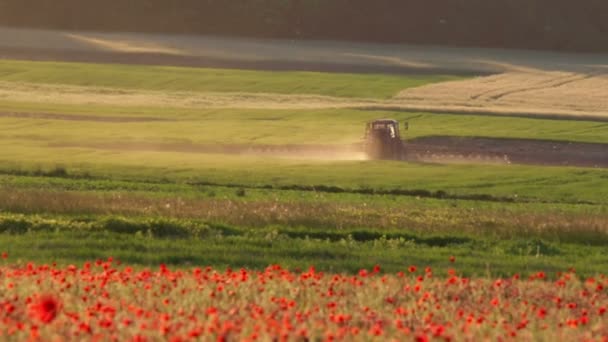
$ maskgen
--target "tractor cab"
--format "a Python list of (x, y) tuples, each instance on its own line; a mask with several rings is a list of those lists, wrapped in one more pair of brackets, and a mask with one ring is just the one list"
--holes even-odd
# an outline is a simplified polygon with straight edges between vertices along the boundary
[[(399, 125), (398, 121), (391, 119), (379, 119), (367, 123), (366, 128), (364, 141), (365, 151), (370, 159), (384, 159), (397, 160), (402, 159), (404, 152), (404, 145), (401, 139)], [(407, 123), (405, 127), (407, 130)]]

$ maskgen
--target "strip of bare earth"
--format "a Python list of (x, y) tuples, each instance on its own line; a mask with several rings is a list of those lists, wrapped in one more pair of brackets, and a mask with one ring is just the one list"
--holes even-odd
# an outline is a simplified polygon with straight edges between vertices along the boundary
[[(410, 140), (406, 143), (407, 161), (414, 161), (450, 163), (468, 162), (479, 163), (521, 164), (551, 166), (569, 166), (603, 168), (608, 168), (608, 144), (548, 141), (529, 139), (520, 139), (465, 137), (435, 136), (437, 137), (422, 137)], [(110, 143), (52, 143), (50, 147), (81, 147), (106, 150), (156, 151), (169, 152), (266, 155), (275, 157), (313, 159), (366, 159), (361, 144), (343, 145), (305, 145), (291, 144), (287, 145), (207, 144), (164, 144), (117, 142)]]

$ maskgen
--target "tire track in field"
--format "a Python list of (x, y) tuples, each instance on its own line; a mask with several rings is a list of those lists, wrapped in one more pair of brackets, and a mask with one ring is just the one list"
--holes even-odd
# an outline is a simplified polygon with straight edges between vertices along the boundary
[(509, 116), (522, 114), (541, 117), (554, 117), (571, 116), (578, 119), (591, 117), (608, 118), (608, 72), (596, 69), (581, 73), (554, 71), (546, 72), (511, 72), (459, 81), (453, 81), (427, 85), (402, 91), (393, 100), (396, 108), (400, 106), (412, 108), (427, 108), (433, 112), (444, 112), (501, 114)]
[[(586, 75), (569, 74), (561, 76), (552, 77), (548, 79), (536, 81), (533, 85), (528, 86), (517, 84), (514, 85), (508, 84), (508, 79), (512, 77), (510, 74), (503, 74), (492, 78), (494, 82), (482, 82), (485, 84), (490, 84), (495, 83), (498, 87), (493, 89), (485, 90), (479, 93), (470, 96), (470, 100), (491, 101), (495, 101), (507, 96), (518, 93), (557, 87), (563, 85), (590, 77)], [(500, 87), (500, 80), (506, 80), (506, 86)]]
[(538, 84), (537, 86), (526, 87), (519, 89), (514, 89), (509, 91), (501, 92), (495, 95), (490, 96), (491, 100), (495, 101), (507, 96), (519, 93), (527, 92), (546, 89), (555, 88), (568, 84), (584, 80), (593, 77), (592, 75), (573, 75), (571, 76), (566, 76), (557, 78), (550, 80), (545, 83)]

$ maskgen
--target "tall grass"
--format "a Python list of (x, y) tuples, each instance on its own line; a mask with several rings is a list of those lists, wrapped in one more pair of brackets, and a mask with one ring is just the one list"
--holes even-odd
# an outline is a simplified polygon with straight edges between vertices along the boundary
[(103, 193), (60, 191), (45, 191), (10, 189), (0, 189), (0, 208), (10, 212), (34, 214), (91, 215), (163, 218), (187, 220), (174, 227), (175, 234), (180, 235), (187, 230), (191, 220), (256, 228), (274, 226), (283, 228), (304, 229), (301, 235), (314, 234), (328, 237), (334, 235), (346, 237), (349, 231), (363, 229), (378, 235), (410, 233), (483, 236), (512, 239), (523, 238), (540, 238), (552, 241), (565, 241), (589, 244), (608, 244), (608, 215), (599, 213), (595, 214), (557, 211), (537, 212), (514, 211), (506, 209), (486, 209), (438, 207), (400, 206), (387, 207), (381, 204), (367, 203), (314, 202), (300, 201), (225, 199), (200, 199), (173, 197), (154, 197), (123, 192)]

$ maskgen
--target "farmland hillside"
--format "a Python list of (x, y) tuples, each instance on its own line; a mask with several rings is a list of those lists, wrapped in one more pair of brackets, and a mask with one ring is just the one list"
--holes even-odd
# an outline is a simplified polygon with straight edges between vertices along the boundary
[(541, 49), (579, 51), (608, 51), (608, 2), (601, 0), (455, 0), (451, 1), (437, 0), (260, 0), (209, 0), (205, 1), (193, 0), (168, 1), (162, 0), (0, 0), (0, 26), (65, 29), (73, 30), (160, 32), (302, 39), (341, 40), (467, 46)]

